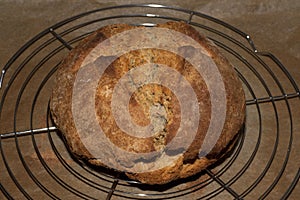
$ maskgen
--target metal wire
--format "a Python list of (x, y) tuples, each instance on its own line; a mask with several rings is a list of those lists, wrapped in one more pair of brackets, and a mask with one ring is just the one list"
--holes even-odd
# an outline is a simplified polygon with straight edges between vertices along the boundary
[[(13, 125), (11, 131), (1, 133), (0, 142), (1, 156), (7, 180), (13, 183), (17, 190), (11, 190), (5, 181), (0, 188), (4, 196), (10, 200), (19, 195), (33, 200), (35, 191), (53, 199), (60, 199), (65, 194), (83, 199), (110, 199), (114, 196), (123, 198), (142, 199), (164, 199), (185, 198), (208, 199), (221, 196), (226, 191), (232, 198), (241, 199), (253, 194), (256, 198), (263, 199), (269, 196), (282, 178), (290, 161), (290, 154), (293, 147), (294, 124), (293, 111), (291, 100), (296, 100), (299, 108), (300, 93), (298, 85), (292, 76), (279, 60), (272, 53), (258, 51), (250, 36), (227, 23), (199, 12), (174, 7), (155, 4), (136, 4), (102, 8), (83, 13), (60, 22), (46, 29), (34, 37), (17, 51), (2, 69), (0, 79), (0, 87), (2, 91), (0, 106), (0, 126), (5, 117), (3, 116), (8, 106), (7, 102), (11, 95), (14, 96), (15, 102), (12, 115)], [(50, 118), (48, 100), (40, 104), (38, 100), (45, 95), (49, 98), (50, 94), (47, 88), (51, 88), (52, 79), (62, 59), (61, 55), (65, 55), (77, 43), (95, 30), (94, 25), (100, 26), (105, 23), (111, 23), (111, 20), (127, 20), (131, 24), (149, 26), (155, 26), (157, 20), (165, 20), (184, 21), (208, 34), (209, 38), (231, 59), (235, 62), (235, 70), (249, 94), (246, 102), (247, 108), (258, 121), (255, 131), (251, 133), (247, 129), (247, 122), (245, 129), (237, 139), (238, 143), (231, 156), (220, 167), (207, 169), (202, 174), (188, 179), (189, 185), (184, 180), (159, 188), (142, 184), (107, 172), (92, 169), (83, 163), (74, 160), (70, 161), (66, 154), (67, 150), (59, 144), (60, 139), (58, 130), (52, 123)], [(275, 125), (272, 128), (273, 148), (267, 160), (262, 164), (256, 177), (249, 180), (249, 184), (238, 190), (235, 185), (248, 173), (251, 166), (255, 164), (264, 139), (265, 129), (263, 121), (266, 117), (264, 111), (265, 106), (271, 108), (273, 114), (271, 117)], [(289, 129), (285, 136), (287, 140), (286, 148), (279, 151), (285, 155), (282, 164), (273, 181), (258, 194), (255, 192), (267, 176), (277, 158), (280, 144), (281, 128), (283, 122)], [(41, 166), (40, 170), (48, 177), (53, 186), (45, 183), (32, 167), (26, 151), (22, 150), (23, 142), (27, 137), (31, 137), (33, 152)], [(60, 173), (48, 163), (40, 145), (39, 135), (47, 135), (47, 145), (51, 148), (59, 167)], [(225, 178), (233, 169), (240, 157), (244, 157), (243, 150), (252, 133), (255, 137), (250, 138), (256, 141), (249, 156), (239, 169), (229, 178)], [(21, 163), (20, 168), (25, 170), (27, 176), (21, 177), (13, 168), (8, 150), (17, 152), (17, 158)], [(23, 116), (29, 119), (28, 129), (20, 129), (19, 114), (24, 106), (30, 108), (29, 116)], [(27, 90), (43, 70), (44, 75), (47, 70), (46, 76), (33, 83), (37, 86), (32, 94), (32, 100), (24, 105)], [(300, 170), (298, 170), (281, 198), (289, 197), (299, 180)], [(44, 127), (37, 127), (36, 122), (36, 112), (44, 108)], [(273, 91), (270, 87), (268, 79), (260, 71), (265, 71), (272, 80), (277, 90)], [(22, 83), (18, 88), (18, 93), (14, 94), (14, 84), (21, 79)], [(286, 119), (282, 120), (280, 113), (281, 108), (285, 110), (288, 114)], [(279, 78), (273, 68), (279, 69), (285, 79)], [(110, 13), (107, 17), (103, 14), (108, 11), (119, 11), (113, 13), (125, 13), (116, 15)], [(23, 178), (33, 183), (29, 189), (24, 183)], [(13, 140), (15, 147), (11, 148), (6, 145)], [(288, 90), (283, 82), (289, 82), (290, 86)], [(29, 69), (29, 73), (22, 79), (24, 72)], [(6, 72), (10, 70), (11, 77), (6, 77)], [(253, 79), (255, 79), (260, 88), (253, 84)], [(130, 9), (137, 10), (137, 13), (131, 13)], [(178, 17), (186, 13), (186, 18)], [(266, 58), (270, 59), (272, 63), (266, 62)], [(148, 9), (146, 13), (139, 9)], [(215, 186), (211, 189), (211, 185)]]

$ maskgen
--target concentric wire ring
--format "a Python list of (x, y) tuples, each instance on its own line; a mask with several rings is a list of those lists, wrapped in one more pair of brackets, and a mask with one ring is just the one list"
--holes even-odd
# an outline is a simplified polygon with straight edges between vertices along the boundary
[[(1, 180), (1, 190), (6, 198), (23, 198), (34, 199), (38, 197), (48, 197), (56, 199), (77, 197), (81, 199), (109, 199), (114, 196), (121, 198), (146, 199), (190, 198), (195, 199), (207, 199), (215, 197), (243, 199), (247, 197), (256, 199), (274, 196), (276, 187), (284, 181), (284, 177), (293, 161), (290, 155), (293, 149), (295, 116), (298, 114), (294, 108), (299, 107), (300, 91), (296, 82), (283, 65), (271, 54), (267, 52), (259, 52), (249, 36), (236, 28), (222, 21), (195, 11), (154, 4), (145, 4), (141, 5), (127, 5), (97, 9), (67, 19), (43, 31), (23, 46), (8, 62), (3, 69), (1, 78), (0, 127), (9, 124), (7, 130), (1, 131), (0, 145), (1, 151)], [(98, 28), (107, 24), (123, 22), (137, 25), (152, 26), (158, 23), (170, 20), (185, 21), (207, 35), (221, 49), (224, 54), (233, 64), (238, 75), (243, 83), (247, 98), (247, 119), (244, 130), (237, 139), (238, 143), (231, 156), (219, 165), (206, 170), (201, 174), (187, 180), (183, 180), (161, 187), (149, 186), (108, 173), (104, 170), (95, 170), (84, 164), (73, 160), (67, 152), (58, 131), (51, 121), (49, 113), (49, 100), (54, 74), (63, 57), (82, 39)], [(291, 194), (299, 179), (300, 173), (299, 168), (294, 170), (294, 177), (286, 182), (286, 190), (281, 193), (283, 198), (287, 198)], [(263, 152), (266, 145), (273, 145), (270, 152)], [(283, 125), (290, 129), (281, 130)], [(274, 165), (281, 165), (277, 170)], [(272, 173), (271, 181), (266, 182), (270, 177)], [(123, 14), (115, 15), (116, 11)], [(13, 107), (12, 111), (7, 108)]]

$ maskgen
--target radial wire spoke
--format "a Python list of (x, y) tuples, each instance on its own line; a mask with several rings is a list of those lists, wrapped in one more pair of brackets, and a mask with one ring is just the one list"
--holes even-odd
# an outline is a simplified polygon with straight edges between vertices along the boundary
[(43, 128), (33, 129), (21, 131), (6, 133), (1, 134), (1, 138), (5, 139), (6, 138), (12, 138), (16, 136), (27, 136), (32, 134), (47, 133), (49, 131), (54, 131), (59, 130), (55, 127), (53, 126), (51, 127), (47, 127)]
[(215, 174), (208, 169), (206, 169), (205, 172), (212, 178), (221, 186), (226, 190), (233, 196), (236, 198), (234, 199), (243, 199), (241, 198), (240, 198), (238, 194), (231, 188), (218, 177), (214, 175)]

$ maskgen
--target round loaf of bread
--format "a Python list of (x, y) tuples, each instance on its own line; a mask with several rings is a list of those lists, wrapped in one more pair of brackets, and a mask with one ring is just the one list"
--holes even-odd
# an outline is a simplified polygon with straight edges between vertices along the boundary
[(53, 120), (65, 139), (70, 152), (77, 158), (96, 166), (100, 166), (124, 173), (130, 178), (148, 184), (164, 184), (174, 180), (191, 176), (206, 168), (224, 156), (230, 149), (239, 131), (243, 125), (245, 117), (245, 97), (241, 83), (232, 66), (229, 62), (220, 52), (216, 45), (189, 25), (183, 22), (169, 22), (153, 27), (144, 27), (121, 24), (109, 25), (101, 28), (82, 40), (69, 54), (58, 68), (51, 98), (50, 107)]

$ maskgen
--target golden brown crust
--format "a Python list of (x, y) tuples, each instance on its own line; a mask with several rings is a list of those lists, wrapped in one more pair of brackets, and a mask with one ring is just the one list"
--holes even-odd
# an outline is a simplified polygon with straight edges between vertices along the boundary
[[(175, 163), (157, 170), (143, 173), (127, 173), (128, 177), (149, 184), (163, 184), (180, 178), (184, 178), (193, 175), (206, 168), (222, 156), (242, 126), (245, 116), (245, 98), (241, 84), (230, 63), (221, 54), (216, 46), (190, 26), (182, 22), (169, 22), (164, 24), (159, 24), (158, 27), (171, 29), (185, 34), (197, 41), (209, 54), (218, 68), (224, 82), (226, 97), (226, 118), (222, 132), (213, 149), (207, 156), (199, 158), (198, 154), (211, 120), (211, 103), (209, 91), (203, 78), (188, 61), (174, 53), (159, 49), (142, 49), (129, 52), (115, 59), (102, 75), (97, 85), (97, 90), (95, 98), (95, 106), (97, 119), (105, 134), (113, 144), (128, 152), (143, 153), (158, 151), (164, 148), (175, 136), (180, 124), (180, 106), (177, 98), (169, 89), (160, 85), (151, 84), (141, 87), (138, 92), (131, 96), (129, 108), (132, 120), (138, 124), (144, 126), (150, 123), (150, 115), (149, 108), (153, 105), (162, 105), (166, 111), (167, 115), (164, 129), (151, 137), (139, 138), (129, 135), (119, 129), (113, 117), (111, 108), (112, 90), (123, 75), (131, 69), (149, 63), (154, 63), (166, 65), (180, 72), (192, 86), (196, 94), (199, 105), (199, 112), (201, 116), (198, 129), (195, 138), (185, 153), (181, 154)], [(126, 30), (140, 28), (124, 24), (104, 26), (85, 39), (75, 48), (71, 52), (58, 69), (51, 100), (51, 112), (55, 123), (64, 136), (71, 151), (74, 155), (87, 161), (94, 165), (110, 167), (93, 157), (81, 141), (76, 129), (72, 112), (72, 92), (77, 73), (87, 55), (102, 41)], [(177, 50), (189, 57), (194, 52), (187, 47), (182, 47)], [(184, 141), (174, 146), (179, 148), (184, 145)], [(127, 167), (136, 163), (126, 163)], [(82, 98), (91, 98), (82, 94)], [(101, 62), (105, 62), (106, 57), (102, 58)]]

